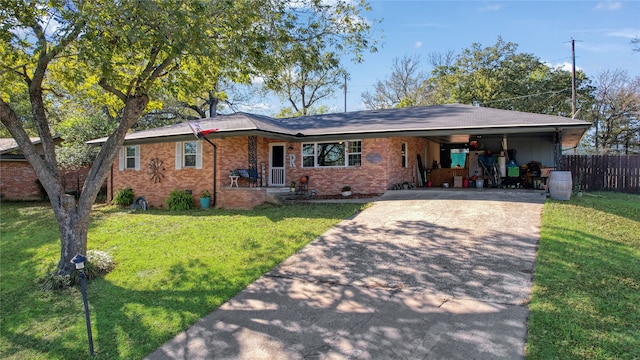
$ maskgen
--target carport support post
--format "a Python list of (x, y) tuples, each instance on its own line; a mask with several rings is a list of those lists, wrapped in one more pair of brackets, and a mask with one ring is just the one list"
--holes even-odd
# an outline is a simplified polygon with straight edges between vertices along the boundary
[(554, 165), (557, 170), (561, 170), (562, 148), (562, 135), (561, 131), (556, 129), (555, 133), (554, 134), (554, 160), (555, 164)]

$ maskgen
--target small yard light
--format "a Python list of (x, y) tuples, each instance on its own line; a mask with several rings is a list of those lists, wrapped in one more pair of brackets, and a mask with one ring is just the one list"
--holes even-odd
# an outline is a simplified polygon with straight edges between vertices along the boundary
[(86, 257), (82, 255), (78, 254), (69, 262), (74, 264), (79, 274), (81, 281), (81, 291), (83, 300), (88, 338), (90, 354), (94, 357), (94, 350), (90, 320), (89, 310), (86, 292), (86, 277), (84, 271)]

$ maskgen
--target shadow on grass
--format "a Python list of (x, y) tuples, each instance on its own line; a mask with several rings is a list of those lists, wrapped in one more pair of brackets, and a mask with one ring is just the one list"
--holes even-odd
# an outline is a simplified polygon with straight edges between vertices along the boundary
[[(155, 289), (133, 289), (117, 286), (107, 280), (101, 279), (90, 282), (87, 289), (91, 315), (96, 355), (94, 359), (140, 358), (152, 351), (178, 331), (187, 327), (246, 286), (243, 282), (232, 283), (219, 274), (205, 271), (206, 265), (197, 260), (192, 262), (171, 266), (167, 279)], [(3, 307), (11, 305), (14, 318), (16, 313), (30, 314), (25, 318), (32, 324), (57, 322), (58, 334), (39, 334), (31, 329), (23, 328), (13, 320), (3, 321), (2, 330), (3, 343), (1, 353), (4, 358), (31, 356), (38, 353), (48, 359), (87, 359), (88, 345), (80, 291), (72, 290), (44, 294), (32, 288), (33, 296), (20, 299), (16, 297), (3, 299)], [(32, 302), (48, 302), (47, 311), (37, 313), (31, 308)], [(167, 322), (176, 327), (166, 329)], [(184, 284), (192, 284), (186, 289)]]
[[(166, 271), (165, 278), (150, 289), (148, 284), (140, 283), (140, 290), (130, 286), (122, 287), (103, 279), (90, 282), (88, 288), (97, 358), (140, 358), (153, 350), (167, 339), (219, 305), (271, 268), (284, 257), (279, 248), (286, 248), (281, 239), (273, 245), (273, 261), (265, 263), (259, 254), (260, 243), (254, 237), (243, 235), (233, 245), (247, 253), (242, 260), (240, 274), (232, 280), (218, 272), (207, 270), (207, 264), (198, 259), (180, 262)], [(2, 259), (2, 336), (0, 340), (0, 352), (3, 357), (21, 358), (39, 356), (50, 359), (86, 358), (87, 343), (81, 299), (78, 289), (61, 292), (43, 293), (38, 289), (33, 269), (39, 261), (55, 261), (59, 255), (59, 235), (53, 215), (48, 210), (49, 204), (36, 204), (34, 210), (26, 212), (33, 204), (2, 206), (3, 236)], [(360, 207), (355, 205), (342, 206), (338, 212), (335, 204), (321, 207), (295, 206), (289, 210), (308, 209), (306, 218), (335, 218), (341, 214), (352, 214)], [(216, 216), (264, 216), (264, 210), (252, 211), (214, 212), (188, 212), (189, 219), (195, 213), (201, 218), (192, 221), (206, 223), (214, 221)], [(123, 213), (123, 208), (107, 207), (93, 211), (90, 228), (111, 227), (111, 215)], [(147, 312), (139, 309), (148, 309), (159, 318), (179, 317), (168, 322), (175, 328), (165, 328), (167, 322), (161, 321), (158, 326), (155, 321), (144, 316)], [(267, 215), (276, 222), (291, 215), (266, 206)], [(312, 238), (316, 236), (304, 232), (296, 234), (296, 238)], [(47, 256), (42, 256), (42, 247), (48, 247)], [(132, 277), (144, 278), (144, 271)], [(171, 215), (162, 210), (158, 215)], [(130, 216), (143, 215), (135, 212)], [(204, 253), (212, 249), (201, 249)], [(7, 258), (9, 248), (11, 259)]]
[[(152, 352), (191, 324), (197, 325), (149, 358), (170, 358), (168, 351), (183, 354), (180, 358), (252, 358), (257, 349), (270, 349), (274, 358), (354, 357), (393, 358), (423, 358), (434, 351), (446, 358), (513, 358), (522, 356), (522, 343), (526, 330), (526, 303), (533, 270), (537, 236), (521, 223), (530, 217), (517, 203), (512, 209), (488, 208), (483, 216), (491, 217), (495, 210), (503, 220), (498, 229), (475, 228), (454, 212), (447, 219), (425, 207), (423, 220), (389, 220), (390, 213), (383, 221), (360, 222), (361, 217), (341, 223), (283, 263), (217, 311), (211, 311), (269, 269), (252, 265), (255, 258), (247, 257), (238, 271), (243, 273), (233, 280), (213, 270), (200, 258), (177, 263), (151, 288), (145, 281), (145, 271), (132, 274), (140, 286), (118, 286), (107, 279), (93, 282), (88, 286), (97, 354), (96, 359), (140, 358)], [(2, 354), (17, 357), (24, 349), (44, 353), (43, 358), (86, 359), (86, 333), (81, 325), (66, 333), (64, 324), (59, 324), (60, 336), (33, 336), (14, 324), (3, 328), (3, 337), (9, 342)], [(34, 314), (32, 323), (58, 321), (83, 323), (81, 301), (77, 291), (72, 310), (63, 318), (50, 313)], [(302, 218), (312, 215), (316, 205), (296, 205), (288, 208)], [(29, 303), (15, 298), (9, 303), (15, 312), (30, 312)], [(279, 222), (281, 209), (268, 210), (264, 215), (261, 209), (252, 213)], [(256, 244), (247, 238), (237, 245), (246, 250), (255, 248)], [(335, 204), (326, 207), (336, 217)], [(382, 204), (374, 210), (385, 212)], [(191, 353), (195, 347), (205, 352)], [(202, 322), (195, 322), (210, 313)]]

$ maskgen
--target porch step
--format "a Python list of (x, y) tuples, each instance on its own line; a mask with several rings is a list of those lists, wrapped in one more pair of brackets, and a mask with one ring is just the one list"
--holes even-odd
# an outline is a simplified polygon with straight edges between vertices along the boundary
[(267, 188), (266, 201), (268, 203), (279, 205), (284, 204), (288, 204), (292, 203), (291, 197), (292, 198), (296, 197), (295, 196), (288, 187), (284, 188)]

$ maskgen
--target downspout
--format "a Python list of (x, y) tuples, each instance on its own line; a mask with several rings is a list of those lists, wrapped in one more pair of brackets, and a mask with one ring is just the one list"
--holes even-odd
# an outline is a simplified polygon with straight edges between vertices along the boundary
[(213, 190), (212, 207), (216, 208), (215, 207), (216, 205), (217, 193), (217, 184), (216, 180), (217, 172), (217, 146), (205, 136), (204, 135), (200, 136), (210, 144), (212, 145), (213, 149)]
[(109, 188), (110, 192), (110, 201), (113, 201), (114, 192), (113, 191), (113, 163), (111, 164), (110, 173), (110, 184)]

